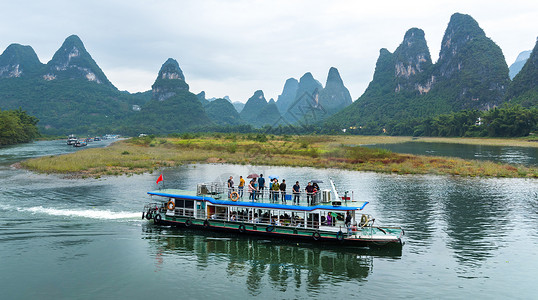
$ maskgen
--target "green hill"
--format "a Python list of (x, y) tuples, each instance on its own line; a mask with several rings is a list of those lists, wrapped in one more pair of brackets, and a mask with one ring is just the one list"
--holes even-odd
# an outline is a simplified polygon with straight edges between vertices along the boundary
[(225, 99), (220, 98), (210, 102), (205, 106), (205, 110), (207, 115), (211, 121), (218, 125), (237, 125), (242, 123), (239, 114), (232, 103)]
[(359, 132), (374, 134), (381, 133), (399, 123), (410, 119), (421, 118), (468, 109), (486, 109), (502, 104), (506, 89), (509, 83), (508, 69), (501, 50), (494, 42), (487, 38), (477, 22), (470, 16), (456, 13), (451, 18), (444, 35), (439, 60), (433, 65), (423, 31), (417, 28), (413, 28), (407, 31), (403, 41), (393, 54), (381, 48), (373, 79), (362, 96), (352, 104), (327, 120), (326, 125), (334, 130), (344, 128), (358, 128)]

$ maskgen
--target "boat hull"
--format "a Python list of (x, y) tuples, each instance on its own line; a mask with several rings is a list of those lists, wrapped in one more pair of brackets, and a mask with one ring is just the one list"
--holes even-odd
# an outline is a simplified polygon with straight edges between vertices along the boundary
[(389, 235), (385, 236), (364, 234), (359, 236), (356, 232), (350, 236), (342, 231), (336, 232), (330, 232), (307, 228), (283, 226), (278, 226), (266, 224), (256, 224), (244, 222), (240, 222), (205, 219), (197, 219), (185, 217), (173, 217), (160, 214), (154, 217), (153, 221), (156, 225), (171, 226), (187, 229), (204, 230), (230, 233), (236, 235), (243, 235), (282, 239), (320, 244), (326, 244), (348, 246), (370, 248), (402, 248), (402, 241), (400, 237)]

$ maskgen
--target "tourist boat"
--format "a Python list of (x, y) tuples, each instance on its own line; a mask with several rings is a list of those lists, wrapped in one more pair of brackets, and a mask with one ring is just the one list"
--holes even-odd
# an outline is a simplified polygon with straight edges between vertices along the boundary
[[(291, 239), (295, 241), (307, 241), (326, 244), (338, 244), (372, 248), (389, 247), (401, 247), (404, 231), (401, 227), (376, 225), (375, 218), (362, 212), (368, 202), (356, 202), (348, 196), (340, 198), (331, 180), (332, 190), (324, 190), (314, 195), (298, 194), (300, 203), (293, 203), (292, 198), (293, 194), (285, 194), (286, 203), (272, 201), (269, 193), (260, 195), (254, 200), (248, 198), (247, 190), (241, 198), (237, 191), (230, 192), (226, 186), (218, 183), (198, 184), (196, 192), (174, 189), (163, 189), (147, 192), (153, 200), (144, 207), (142, 217), (159, 225), (187, 228), (230, 232), (239, 235), (255, 235), (259, 236)], [(344, 223), (349, 214), (351, 221), (349, 226)], [(330, 201), (334, 193), (336, 200)]]
[(72, 145), (75, 147), (80, 147), (87, 146), (87, 143), (85, 139), (83, 140), (78, 140)]
[(75, 135), (71, 134), (70, 136), (69, 134), (67, 141), (67, 145), (73, 145), (77, 142), (78, 138)]

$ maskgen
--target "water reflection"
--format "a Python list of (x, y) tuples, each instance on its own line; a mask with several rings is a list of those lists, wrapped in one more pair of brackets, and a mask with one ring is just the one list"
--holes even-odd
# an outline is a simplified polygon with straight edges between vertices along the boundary
[[(195, 264), (197, 269), (210, 273), (216, 263), (226, 269), (227, 278), (244, 278), (246, 285), (251, 295), (258, 295), (261, 291), (263, 286), (268, 283), (274, 288), (283, 291), (294, 289), (306, 288), (309, 292), (316, 293), (324, 288), (334, 286), (346, 281), (353, 280), (359, 282), (363, 281), (373, 272), (374, 257), (381, 257), (391, 259), (399, 259), (401, 253), (381, 252), (355, 248), (349, 249), (324, 248), (316, 245), (291, 243), (286, 241), (268, 240), (244, 237), (237, 237), (202, 231), (187, 231), (180, 229), (156, 227), (150, 224), (142, 227), (146, 237), (156, 250), (155, 256), (165, 264), (167, 260), (175, 257), (186, 259)], [(160, 268), (160, 261), (156, 268)]]
[(503, 194), (499, 193), (498, 181), (474, 181), (468, 179), (464, 182), (456, 180), (449, 183), (444, 197), (446, 232), (448, 236), (447, 245), (454, 250), (454, 255), (462, 267), (475, 267), (494, 255), (495, 251), (502, 246), (505, 238), (513, 228), (511, 217), (512, 213), (510, 200)]
[(519, 232), (525, 232), (521, 226), (528, 226), (530, 220), (538, 221), (536, 181), (521, 179), (474, 179), (454, 177), (428, 176), (380, 176), (373, 187), (376, 216), (400, 224), (406, 231), (406, 246), (412, 253), (422, 253), (431, 251), (433, 244), (440, 241), (446, 249), (450, 249), (457, 262), (459, 270), (464, 273), (479, 267), (490, 258), (496, 256), (500, 248), (507, 247)]
[(438, 198), (436, 194), (439, 185), (442, 181), (441, 177), (428, 176), (400, 177), (384, 176), (380, 176), (373, 190), (375, 197), (375, 205), (378, 216), (381, 220), (402, 226), (406, 231), (406, 239), (412, 246), (418, 246), (415, 250), (421, 252), (427, 250), (427, 246), (431, 245), (433, 235), (437, 228), (435, 224), (439, 205)]

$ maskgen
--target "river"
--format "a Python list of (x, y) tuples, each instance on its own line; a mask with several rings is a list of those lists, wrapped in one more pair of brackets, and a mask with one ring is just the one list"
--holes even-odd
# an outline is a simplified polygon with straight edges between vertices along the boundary
[(367, 145), (366, 147), (387, 149), (394, 152), (418, 155), (441, 156), (459, 157), (459, 158), (475, 160), (487, 160), (505, 164), (519, 164), (531, 166), (538, 166), (538, 147), (532, 147), (499, 146), (483, 145), (473, 145), (446, 143), (418, 142), (407, 142), (403, 143)]
[(158, 227), (140, 218), (142, 207), (149, 199), (146, 192), (155, 188), (156, 173), (95, 179), (64, 179), (56, 175), (38, 174), (10, 167), (15, 162), (29, 157), (69, 152), (74, 150), (58, 140), (0, 148), (0, 278), (2, 299), (143, 299), (159, 297), (177, 299), (243, 299), (257, 296), (265, 299), (350, 298), (360, 297), (397, 298), (504, 298), (535, 299), (536, 271), (538, 267), (538, 184), (537, 179), (490, 179), (421, 175), (394, 175), (308, 168), (262, 167), (216, 164), (196, 164), (164, 169), (163, 174), (166, 187), (193, 189), (198, 182), (206, 182), (255, 173), (274, 174), (290, 182), (317, 179), (326, 182), (332, 177), (340, 190), (352, 192), (355, 198), (370, 201), (365, 210), (376, 217), (376, 223), (401, 225), (406, 230), (405, 243), (401, 253), (388, 253), (358, 249), (327, 248), (309, 244), (231, 236), (219, 234)]

